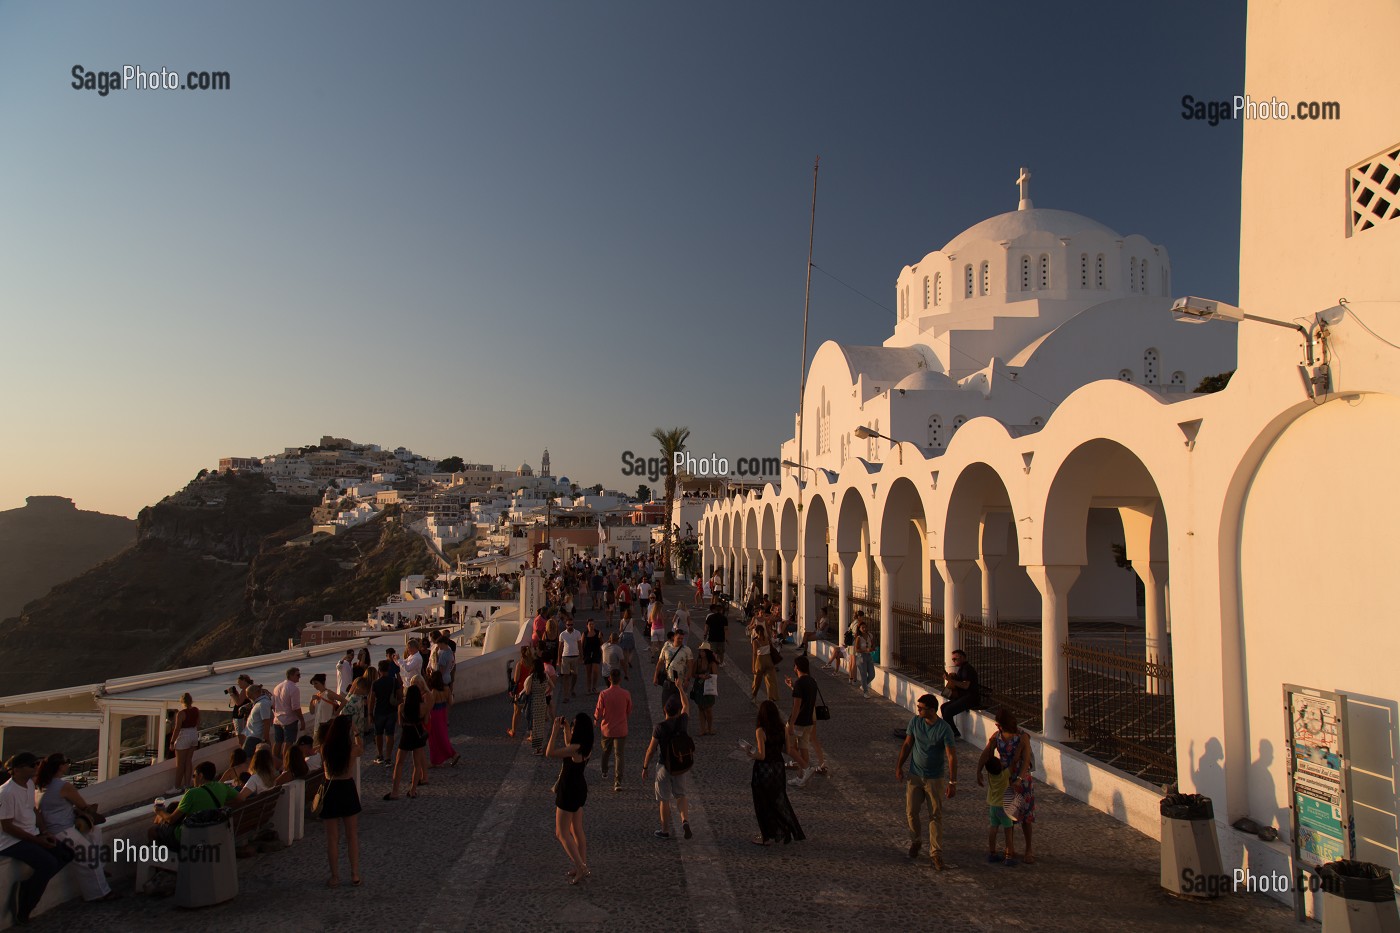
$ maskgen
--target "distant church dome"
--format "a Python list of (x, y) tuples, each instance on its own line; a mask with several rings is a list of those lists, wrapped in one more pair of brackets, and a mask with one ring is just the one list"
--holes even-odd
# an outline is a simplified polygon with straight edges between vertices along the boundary
[(516, 472), (516, 475), (523, 477), (533, 476), (533, 468), (527, 463), (523, 463)]
[(1031, 233), (1042, 232), (1059, 237), (1070, 237), (1084, 233), (1094, 233), (1117, 239), (1119, 234), (1105, 225), (1077, 213), (1053, 209), (1028, 208), (1004, 213), (984, 220), (968, 228), (948, 242), (941, 251), (945, 253), (952, 253), (968, 244), (980, 241), (1013, 242)]

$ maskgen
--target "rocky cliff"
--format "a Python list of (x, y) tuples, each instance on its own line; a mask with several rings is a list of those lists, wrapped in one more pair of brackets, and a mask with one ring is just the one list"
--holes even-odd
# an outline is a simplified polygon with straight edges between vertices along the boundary
[(314, 499), (277, 494), (260, 475), (219, 474), (204, 477), (139, 514), (137, 544), (25, 606), (22, 615), (0, 623), (0, 693), (11, 694), (65, 686), (285, 648), (304, 624), (331, 612), (338, 618), (359, 618), (396, 588), (399, 574), (425, 571), (432, 563), (422, 539), (387, 518), (355, 530), (355, 535), (296, 546), (286, 544), (309, 533)]
[(78, 509), (70, 498), (54, 496), (29, 496), (26, 507), (0, 512), (0, 619), (18, 614), (27, 603), (44, 595), (55, 585), (79, 574), (131, 546), (137, 539), (137, 523), (129, 518)]

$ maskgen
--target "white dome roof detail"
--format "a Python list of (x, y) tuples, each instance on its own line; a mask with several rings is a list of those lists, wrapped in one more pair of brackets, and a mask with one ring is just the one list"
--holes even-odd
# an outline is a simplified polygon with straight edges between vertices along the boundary
[(894, 386), (894, 390), (908, 391), (931, 390), (941, 390), (958, 388), (957, 383), (944, 374), (931, 371), (930, 369), (923, 368), (905, 377)]
[(1078, 234), (1090, 232), (1117, 239), (1120, 234), (1105, 225), (1077, 213), (1052, 209), (1029, 208), (1005, 213), (984, 220), (968, 228), (948, 242), (941, 250), (945, 253), (951, 253), (968, 244), (979, 241), (1014, 241), (1031, 233), (1042, 232), (1059, 237), (1072, 237)]

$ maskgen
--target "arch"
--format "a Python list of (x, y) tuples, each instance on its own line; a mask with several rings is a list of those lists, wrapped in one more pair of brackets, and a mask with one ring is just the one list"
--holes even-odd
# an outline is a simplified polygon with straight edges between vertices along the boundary
[(928, 446), (932, 448), (942, 448), (944, 444), (942, 419), (939, 415), (935, 414), (928, 419)]
[(973, 267), (971, 263), (965, 264), (965, 297), (969, 298), (973, 297)]
[(975, 560), (981, 555), (980, 538), (980, 525), (984, 515), (990, 512), (1013, 512), (1008, 487), (994, 468), (985, 462), (978, 461), (969, 464), (957, 475), (948, 497), (948, 505), (941, 532), (943, 558), (950, 560)]
[(779, 549), (785, 551), (795, 551), (799, 545), (799, 515), (794, 502), (790, 497), (783, 501), (779, 523), (778, 542)]
[(1029, 255), (1022, 255), (1020, 265), (1020, 287), (1022, 291), (1026, 291), (1030, 290), (1031, 282), (1031, 263)]
[(1106, 288), (1105, 267), (1104, 254), (1100, 253), (1096, 256), (1095, 270), (1095, 276), (1096, 288), (1101, 290)]
[(1139, 291), (1144, 295), (1149, 293), (1149, 266), (1148, 259), (1144, 257), (1140, 260), (1139, 269)]
[(931, 296), (930, 277), (926, 274), (923, 278), (923, 306), (924, 310), (929, 309), (930, 305)]
[(1087, 253), (1081, 253), (1080, 260), (1080, 289), (1089, 289), (1089, 262)]
[(990, 292), (990, 269), (989, 262), (984, 260), (980, 265), (979, 274), (979, 296), (987, 296)]
[(1115, 441), (1104, 438), (1098, 438), (1081, 443), (1060, 463), (1049, 488), (1041, 532), (1044, 564), (1088, 564), (1085, 532), (1087, 515), (1089, 508), (1116, 508), (1160, 503), (1161, 497), (1158, 485), (1146, 466), (1130, 449)]
[(1120, 371), (1117, 377), (1119, 381), (1128, 382), (1130, 383), (1134, 381), (1132, 370), (1124, 368)]
[(928, 524), (922, 499), (918, 490), (910, 479), (901, 477), (894, 480), (885, 496), (881, 510), (877, 541), (879, 556), (903, 558), (894, 574), (892, 591), (881, 596), (908, 607), (921, 608), (930, 594), (927, 590), (929, 559), (927, 536)]
[(1182, 371), (1174, 371), (1170, 378), (1170, 384), (1173, 386), (1179, 386), (1184, 389), (1186, 378), (1186, 374)]
[(807, 504), (801, 532), (803, 554), (810, 559), (820, 554), (825, 564), (825, 554), (828, 546), (829, 528), (828, 510), (824, 498), (820, 495), (814, 495)]
[(1144, 353), (1144, 384), (1149, 385), (1155, 385), (1159, 380), (1159, 351), (1154, 347), (1150, 347)]
[(962, 414), (958, 414), (953, 419), (949, 433), (949, 440), (951, 440), (958, 430), (968, 420), (966, 416)]
[(1043, 254), (1039, 257), (1038, 266), (1038, 288), (1044, 290), (1050, 288), (1050, 264), (1048, 254)]
[(867, 511), (862, 494), (853, 488), (848, 488), (841, 497), (837, 515), (836, 546), (837, 552), (858, 553), (864, 551), (868, 556), (869, 524)]
[(774, 507), (772, 501), (767, 501), (763, 507), (763, 517), (760, 525), (759, 540), (759, 547), (765, 553), (774, 550), (778, 547), (777, 538), (777, 522)]
[(939, 306), (943, 303), (942, 280), (941, 272), (936, 272), (934, 276), (933, 301), (935, 306)]
[(1138, 260), (1136, 256), (1130, 257), (1130, 264), (1129, 287), (1130, 291), (1134, 292), (1138, 292)]

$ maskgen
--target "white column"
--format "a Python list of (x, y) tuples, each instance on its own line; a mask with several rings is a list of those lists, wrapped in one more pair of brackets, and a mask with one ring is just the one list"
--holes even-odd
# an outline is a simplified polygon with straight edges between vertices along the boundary
[(1062, 742), (1068, 738), (1065, 721), (1069, 713), (1069, 689), (1066, 666), (1061, 653), (1061, 645), (1068, 639), (1068, 595), (1082, 568), (1078, 565), (1028, 565), (1025, 569), (1042, 596), (1042, 732), (1046, 739)]
[(981, 574), (981, 613), (983, 625), (991, 629), (997, 626), (998, 612), (995, 591), (996, 572), (1004, 556), (1000, 554), (984, 554), (975, 562)]
[(169, 742), (167, 731), (167, 716), (163, 714), (157, 717), (153, 717), (156, 721), (156, 762), (164, 761), (168, 757), (167, 750)]
[[(781, 584), (781, 611), (784, 619), (790, 618), (793, 611), (791, 592), (793, 577), (793, 565), (798, 552), (794, 549), (788, 549), (780, 552)], [(811, 613), (804, 612), (799, 622), (801, 630), (805, 632), (811, 632), (813, 624), (813, 617)]]
[[(1146, 653), (1148, 660), (1163, 663), (1171, 663), (1166, 624), (1166, 591), (1169, 563), (1164, 561), (1135, 561), (1132, 566), (1144, 584), (1145, 600)], [(1172, 692), (1172, 680), (1149, 677), (1146, 684), (1147, 693), (1165, 695)]]
[(757, 549), (746, 546), (744, 550), (744, 571), (743, 588), (739, 595), (746, 593), (750, 582), (754, 580), (756, 571), (758, 553)]
[[(772, 577), (779, 572), (778, 563), (778, 553), (776, 549), (768, 549), (763, 551), (763, 593), (771, 599), (774, 595), (772, 591)], [(788, 618), (785, 613), (784, 618)]]
[(889, 556), (881, 555), (877, 557), (880, 574), (881, 595), (880, 608), (880, 669), (890, 669), (894, 667), (894, 658), (898, 649), (898, 634), (894, 611), (897, 575), (905, 560), (904, 556)]
[(844, 639), (850, 627), (852, 619), (851, 592), (852, 588), (852, 573), (855, 562), (858, 556), (858, 552), (838, 552), (838, 614), (839, 638)]
[(945, 640), (945, 655), (963, 647), (962, 631), (959, 622), (959, 607), (964, 603), (964, 585), (968, 574), (977, 562), (967, 559), (937, 559), (934, 564), (944, 584), (944, 598), (943, 605)]
[(109, 710), (105, 710), (99, 731), (98, 748), (98, 781), (104, 781), (116, 777), (119, 771), (120, 741), (119, 721), (114, 724), (115, 715)]

